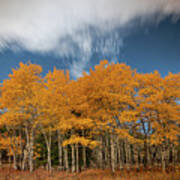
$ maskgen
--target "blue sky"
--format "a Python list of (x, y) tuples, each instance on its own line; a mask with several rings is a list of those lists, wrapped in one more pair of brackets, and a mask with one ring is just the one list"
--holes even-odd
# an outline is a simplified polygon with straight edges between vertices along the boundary
[(178, 73), (180, 70), (180, 49), (179, 51), (180, 43), (180, 21), (173, 23), (169, 18), (165, 18), (161, 23), (157, 25), (152, 25), (145, 26), (136, 29), (134, 33), (133, 33), (125, 39), (125, 44), (123, 48), (122, 56), (122, 60), (124, 59), (128, 64), (135, 68), (140, 72), (151, 72), (157, 69), (164, 76), (169, 72)]
[[(0, 23), (3, 30), (0, 30), (0, 81), (7, 78), (12, 68), (18, 67), (19, 62), (26, 62), (31, 61), (32, 63), (39, 64), (43, 67), (44, 75), (55, 66), (60, 69), (70, 69), (72, 78), (76, 78), (80, 76), (83, 71), (88, 71), (89, 68), (99, 63), (100, 60), (105, 59), (116, 62), (124, 62), (134, 68), (139, 72), (145, 73), (157, 70), (164, 76), (169, 72), (178, 73), (180, 68), (180, 22), (179, 18), (180, 10), (180, 3), (175, 0), (170, 4), (159, 4), (158, 1), (154, 0), (156, 6), (145, 0), (143, 6), (136, 0), (133, 7), (129, 0), (123, 4), (124, 1), (113, 0), (112, 2), (105, 0), (106, 3), (99, 3), (91, 15), (87, 13), (93, 11), (90, 7), (94, 4), (88, 3), (84, 3), (80, 0), (78, 0), (79, 4), (73, 12), (75, 13), (66, 15), (72, 7), (69, 7), (64, 0), (59, 1), (54, 5), (64, 6), (64, 12), (59, 15), (59, 9), (47, 1), (44, 5), (42, 0), (39, 0), (36, 4), (34, 0), (29, 4), (30, 8), (25, 4), (21, 3), (20, 7), (11, 4), (6, 1), (0, 1), (6, 11), (4, 14), (0, 12)], [(13, 19), (13, 13), (20, 13), (18, 8), (24, 8), (19, 15), (20, 19)], [(105, 9), (110, 6), (109, 12), (103, 16), (99, 15), (101, 11)], [(38, 14), (39, 19), (35, 15), (37, 10)], [(33, 14), (33, 7), (36, 7), (35, 11)], [(7, 13), (10, 8), (12, 13)], [(142, 10), (147, 8), (147, 13)], [(56, 16), (60, 17), (57, 21)], [(118, 2), (119, 8), (116, 8)], [(151, 5), (151, 11), (148, 10)], [(78, 17), (73, 19), (74, 15)], [(124, 9), (120, 8), (124, 5)], [(22, 0), (17, 0), (18, 3)], [(84, 17), (84, 12), (87, 15)], [(68, 23), (65, 21), (68, 19)]]

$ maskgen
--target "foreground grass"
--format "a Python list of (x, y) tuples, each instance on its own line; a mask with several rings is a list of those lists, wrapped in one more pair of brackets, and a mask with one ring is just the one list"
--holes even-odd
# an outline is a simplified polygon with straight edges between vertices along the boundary
[(165, 172), (161, 172), (161, 171), (157, 169), (143, 171), (130, 170), (132, 171), (117, 171), (113, 174), (110, 170), (103, 170), (93, 169), (87, 170), (77, 174), (75, 173), (70, 173), (54, 171), (51, 173), (43, 169), (39, 169), (33, 172), (34, 173), (30, 173), (27, 171), (16, 171), (12, 169), (6, 168), (1, 168), (0, 171), (0, 180), (85, 180), (115, 180), (180, 180), (180, 169), (179, 167), (175, 169), (177, 170), (170, 170), (170, 169)]

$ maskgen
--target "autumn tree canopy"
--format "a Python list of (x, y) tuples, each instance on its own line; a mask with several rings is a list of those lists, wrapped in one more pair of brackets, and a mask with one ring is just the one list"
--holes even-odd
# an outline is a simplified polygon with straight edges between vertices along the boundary
[(0, 121), (0, 161), (9, 159), (10, 164), (12, 159), (14, 168), (28, 169), (31, 171), (41, 165), (46, 165), (50, 171), (53, 166), (59, 166), (59, 170), (70, 170), (78, 172), (82, 169), (90, 167), (109, 168), (113, 170), (118, 169), (135, 167), (139, 168), (142, 164), (146, 167), (155, 164), (161, 164), (164, 170), (168, 163), (177, 163), (180, 161), (179, 157), (180, 113), (180, 73), (176, 74), (169, 73), (166, 77), (162, 77), (157, 71), (146, 74), (141, 74), (124, 64), (114, 64), (104, 60), (90, 70), (77, 80), (71, 80), (68, 71), (60, 70), (54, 68), (53, 72), (48, 72), (44, 78), (41, 74), (42, 70), (41, 66), (29, 63), (27, 64), (20, 63), (19, 68), (13, 69), (8, 79), (4, 80), (0, 88), (0, 106), (1, 110)]

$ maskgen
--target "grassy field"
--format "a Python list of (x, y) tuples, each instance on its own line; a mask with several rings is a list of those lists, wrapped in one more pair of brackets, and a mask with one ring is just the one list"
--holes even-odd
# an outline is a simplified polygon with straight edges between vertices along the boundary
[(117, 171), (113, 174), (110, 170), (100, 170), (96, 169), (87, 170), (77, 174), (68, 173), (64, 172), (53, 171), (50, 173), (47, 171), (43, 169), (39, 169), (33, 172), (34, 173), (30, 173), (27, 171), (16, 171), (12, 169), (6, 168), (1, 168), (0, 171), (0, 180), (180, 180), (180, 169), (179, 167), (175, 169), (177, 170), (166, 170), (168, 171), (164, 173), (157, 169), (152, 170), (140, 171), (138, 172), (134, 170), (129, 171)]

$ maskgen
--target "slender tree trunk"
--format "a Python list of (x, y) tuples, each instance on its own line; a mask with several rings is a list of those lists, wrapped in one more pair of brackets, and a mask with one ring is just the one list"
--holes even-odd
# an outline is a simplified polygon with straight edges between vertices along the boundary
[(116, 169), (118, 162), (118, 152), (117, 148), (118, 150), (117, 143), (117, 137), (113, 137), (115, 138), (114, 141), (114, 145), (115, 159), (115, 169)]
[(126, 159), (126, 167), (128, 171), (130, 168), (130, 146), (128, 141), (126, 139), (125, 143), (125, 147)]
[(167, 148), (166, 155), (166, 164), (169, 165), (170, 163), (170, 154), (171, 150), (170, 145), (169, 143)]
[(76, 145), (76, 171), (78, 174), (79, 170), (79, 147), (77, 143)]
[(13, 136), (12, 135), (10, 139), (11, 143), (11, 148), (13, 155), (13, 167), (16, 171), (17, 169), (17, 159), (16, 148), (14, 148), (13, 145), (16, 147), (15, 141), (14, 137), (15, 139), (15, 133)]
[(62, 145), (61, 141), (62, 143), (61, 137), (59, 129), (57, 132), (58, 136), (58, 154), (59, 158), (58, 156), (59, 160), (59, 169), (62, 170), (63, 168), (63, 149)]
[(75, 165), (76, 167), (75, 162), (75, 145), (73, 143), (71, 146), (72, 153), (71, 151), (72, 155), (72, 172), (74, 173), (76, 168)]
[(8, 158), (8, 162), (11, 167), (12, 159), (11, 161), (10, 149), (8, 149), (9, 157)]
[(110, 139), (111, 153), (111, 166), (112, 172), (115, 172), (115, 150), (114, 137), (112, 134)]
[(0, 167), (2, 167), (2, 151), (0, 149)]
[(69, 171), (69, 167), (68, 156), (68, 147), (67, 146), (63, 148), (64, 150), (64, 162), (66, 171)]
[(29, 169), (30, 167), (30, 135), (28, 126), (27, 124), (25, 128), (26, 140), (26, 145), (27, 153), (26, 155), (26, 151), (24, 151), (23, 167), (24, 170), (25, 167), (26, 157), (27, 154), (28, 164)]
[(106, 167), (110, 168), (108, 167), (110, 167), (110, 162), (109, 149), (109, 139), (108, 135), (106, 135), (105, 140), (105, 157)]
[(86, 169), (87, 164), (86, 153), (86, 148), (87, 147), (83, 146), (83, 169)]
[(144, 142), (144, 166), (146, 169), (149, 164), (149, 158), (150, 160), (149, 153), (149, 147), (147, 143), (147, 137)]
[(148, 143), (147, 146), (147, 166), (148, 168), (151, 164), (150, 150), (150, 147)]
[(136, 144), (134, 154), (135, 167), (136, 165), (136, 170), (139, 170), (140, 168), (140, 164), (139, 160), (141, 159), (139, 159), (140, 153), (140, 149)]
[(47, 148), (48, 152), (48, 169), (50, 172), (52, 168), (51, 161), (51, 146), (50, 144)]
[(50, 172), (52, 168), (51, 161), (51, 144), (52, 138), (51, 131), (45, 132), (42, 128), (42, 130), (46, 144), (47, 150), (47, 163), (48, 161), (47, 167)]
[[(83, 161), (83, 170), (86, 169), (87, 162), (86, 157), (86, 147), (85, 146), (81, 147), (84, 149), (82, 149), (82, 153), (83, 157), (82, 155)], [(83, 129), (82, 134), (83, 132), (83, 137), (85, 137), (85, 131)]]
[(13, 167), (16, 171), (17, 169), (17, 157), (15, 152), (14, 151), (13, 149)]
[(23, 139), (22, 135), (22, 131), (23, 130), (19, 129), (20, 137), (21, 138), (20, 143), (20, 149), (19, 162), (20, 169), (22, 170), (23, 154), (23, 151), (24, 149), (22, 141)]
[(132, 164), (134, 168), (135, 162), (135, 145), (132, 144), (131, 147), (131, 166)]
[(51, 157), (51, 143), (52, 139), (51, 132), (50, 130), (47, 144), (48, 156), (48, 169), (50, 172), (52, 168)]
[(121, 141), (120, 145), (121, 143), (121, 156), (123, 167), (125, 166), (126, 153), (125, 152), (125, 144), (124, 140), (122, 141)]
[(98, 158), (97, 156), (99, 167), (100, 168), (102, 169), (103, 167), (103, 154), (102, 149), (103, 145), (102, 136), (101, 136), (97, 139), (99, 139), (101, 145), (100, 146), (97, 151), (97, 154)]
[(27, 161), (28, 154), (27, 147), (24, 149), (24, 153), (22, 154), (24, 154), (22, 162), (22, 168), (20, 169), (25, 170), (25, 168)]
[(172, 151), (172, 161), (174, 166), (176, 166), (177, 157), (177, 153), (176, 148), (173, 144)]
[(122, 155), (122, 151), (121, 142), (119, 139), (118, 144), (118, 151), (119, 165), (119, 169), (122, 170), (123, 168)]
[(152, 146), (149, 145), (149, 152), (148, 150), (149, 154), (149, 164), (152, 168), (154, 164), (154, 153), (152, 149)]
[(32, 129), (30, 133), (29, 142), (29, 168), (30, 172), (32, 172), (34, 167), (33, 166), (33, 158), (34, 152), (33, 148), (34, 144), (34, 130)]
[(161, 160), (162, 170), (165, 171), (166, 167), (166, 159), (165, 155), (166, 155), (164, 147), (162, 145), (161, 150)]

